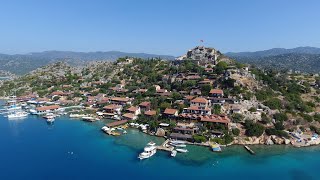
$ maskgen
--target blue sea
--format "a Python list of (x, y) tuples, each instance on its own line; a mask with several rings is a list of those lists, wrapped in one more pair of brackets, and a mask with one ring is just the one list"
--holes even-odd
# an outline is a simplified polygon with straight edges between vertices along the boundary
[(87, 179), (172, 179), (194, 180), (199, 177), (209, 179), (282, 179), (320, 179), (319, 167), (320, 159), (320, 147), (312, 147), (299, 149), (286, 146), (251, 146), (258, 155), (252, 156), (241, 146), (226, 147), (222, 153), (213, 153), (208, 148), (188, 145), (189, 153), (179, 154), (174, 158), (170, 157), (168, 152), (158, 151), (156, 155), (149, 159), (141, 161), (136, 158), (147, 143), (152, 140), (159, 144), (165, 140), (161, 138), (152, 137), (133, 129), (128, 129), (128, 134), (118, 137), (107, 136), (99, 129), (104, 125), (104, 121), (89, 123), (65, 117), (58, 117), (53, 125), (48, 125), (44, 119), (34, 116), (19, 120), (9, 120), (1, 115), (0, 120), (0, 180), (17, 180), (26, 179), (39, 180), (74, 179), (78, 180)]

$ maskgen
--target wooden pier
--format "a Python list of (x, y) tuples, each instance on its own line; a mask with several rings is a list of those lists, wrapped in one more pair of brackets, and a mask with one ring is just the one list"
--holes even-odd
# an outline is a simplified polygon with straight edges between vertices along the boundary
[(250, 154), (255, 155), (255, 152), (250, 148), (248, 146), (244, 145), (244, 147)]
[(170, 140), (168, 138), (166, 141), (159, 146), (157, 146), (157, 150), (161, 150), (170, 152), (174, 150), (174, 147), (172, 146), (168, 146), (168, 144)]

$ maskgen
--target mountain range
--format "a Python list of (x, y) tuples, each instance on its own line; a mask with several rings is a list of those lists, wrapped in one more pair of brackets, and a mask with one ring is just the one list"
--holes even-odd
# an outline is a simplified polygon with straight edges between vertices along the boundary
[(130, 57), (143, 58), (145, 59), (159, 57), (163, 59), (173, 60), (175, 56), (165, 55), (161, 55), (141, 53), (129, 53), (116, 51), (98, 52), (83, 52), (61, 51), (46, 51), (42, 52), (38, 52), (26, 54), (18, 54), (14, 55), (0, 54), (0, 70), (4, 70), (16, 74), (21, 75), (40, 67), (59, 61), (63, 61), (68, 63), (72, 65), (81, 65), (90, 61), (113, 61), (121, 57), (126, 57), (126, 56)]
[[(129, 53), (117, 51), (97, 52), (83, 52), (61, 51), (45, 51), (43, 52), (38, 52), (26, 54), (16, 54), (14, 55), (0, 54), (0, 72), (1, 70), (20, 75), (24, 74), (43, 66), (59, 61), (63, 61), (75, 66), (83, 65), (91, 61), (113, 61), (121, 57), (134, 57), (147, 59), (150, 58), (159, 57), (163, 59), (172, 60), (176, 57), (169, 55), (161, 55), (141, 53)], [(251, 64), (263, 68), (270, 68), (280, 70), (294, 70), (311, 73), (320, 73), (320, 48), (312, 47), (298, 47), (293, 49), (277, 48), (262, 51), (250, 52), (231, 52), (224, 54), (226, 55), (238, 61), (238, 62)]]
[(229, 52), (224, 55), (226, 55), (232, 57), (260, 57), (275, 56), (285, 54), (293, 54), (291, 53), (300, 54), (320, 54), (320, 48), (305, 46), (307, 47), (299, 47), (290, 49), (280, 48), (274, 48), (267, 50), (258, 51), (252, 52)]
[(275, 48), (268, 50), (252, 52), (239, 52), (235, 53), (231, 52), (225, 54), (241, 63), (246, 63), (258, 66), (259, 67), (272, 69), (283, 70), (292, 70), (310, 73), (320, 73), (320, 48), (312, 47), (296, 47), (298, 48), (289, 49), (279, 48)]

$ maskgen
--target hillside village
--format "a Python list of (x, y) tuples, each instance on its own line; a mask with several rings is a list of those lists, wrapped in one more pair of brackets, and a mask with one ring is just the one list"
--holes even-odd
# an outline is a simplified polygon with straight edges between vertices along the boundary
[(40, 68), (13, 80), (4, 81), (0, 89), (1, 97), (16, 95), (19, 102), (37, 101), (39, 111), (54, 111), (60, 107), (79, 105), (84, 107), (81, 112), (102, 119), (112, 119), (115, 126), (130, 123), (148, 124), (147, 128), (142, 130), (147, 133), (158, 136), (164, 136), (168, 138), (186, 140), (194, 143), (205, 144), (209, 141), (213, 141), (223, 145), (234, 144), (291, 144), (295, 146), (307, 146), (320, 143), (316, 135), (320, 133), (320, 77), (315, 74), (299, 74), (291, 72), (281, 72), (259, 69), (249, 65), (241, 64), (225, 56), (214, 48), (198, 46), (190, 50), (184, 55), (173, 61), (168, 61), (155, 58), (146, 60), (138, 58), (125, 57), (113, 62), (92, 62), (83, 67), (72, 67), (65, 63), (59, 62)]

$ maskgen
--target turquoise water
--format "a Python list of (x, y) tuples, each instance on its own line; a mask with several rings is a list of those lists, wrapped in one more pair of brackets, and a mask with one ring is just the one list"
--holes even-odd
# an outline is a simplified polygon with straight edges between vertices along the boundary
[(9, 120), (1, 115), (0, 120), (0, 180), (37, 179), (132, 179), (165, 179), (182, 178), (186, 180), (199, 177), (211, 179), (217, 178), (230, 179), (238, 178), (243, 179), (269, 179), (273, 178), (290, 179), (320, 179), (318, 168), (320, 161), (320, 147), (314, 147), (299, 149), (283, 146), (255, 146), (251, 148), (256, 151), (257, 155), (253, 156), (246, 152), (242, 146), (227, 147), (222, 153), (213, 153), (206, 147), (188, 146), (190, 152), (185, 154), (178, 154), (175, 158), (171, 158), (168, 152), (162, 152), (158, 151), (156, 155), (149, 159), (141, 161), (136, 158), (148, 141), (152, 140), (160, 144), (165, 139), (148, 136), (136, 130), (128, 130), (128, 134), (118, 137), (110, 137), (99, 131), (105, 122), (88, 123), (64, 117), (57, 118), (54, 125), (49, 126), (44, 119), (32, 116), (22, 120)]

